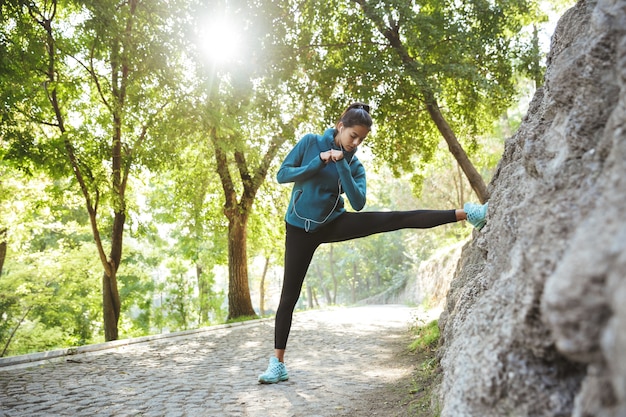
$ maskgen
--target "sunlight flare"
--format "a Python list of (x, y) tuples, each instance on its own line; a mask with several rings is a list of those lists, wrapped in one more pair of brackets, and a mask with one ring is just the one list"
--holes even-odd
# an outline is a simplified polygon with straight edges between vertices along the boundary
[(208, 20), (200, 32), (199, 45), (204, 54), (215, 64), (223, 64), (228, 63), (240, 58), (240, 53), (242, 49), (243, 40), (238, 26), (226, 18), (218, 19)]

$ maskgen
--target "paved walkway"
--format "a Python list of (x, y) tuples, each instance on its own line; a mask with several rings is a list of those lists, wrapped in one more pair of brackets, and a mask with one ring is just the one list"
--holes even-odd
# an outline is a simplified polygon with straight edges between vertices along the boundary
[(161, 338), (147, 342), (106, 349), (96, 353), (73, 355), (53, 362), (0, 368), (0, 417), (37, 416), (169, 416), (271, 417), (364, 416), (362, 404), (368, 401), (383, 401), (380, 389), (410, 374), (411, 368), (406, 361), (397, 361), (398, 355), (405, 351), (408, 341), (408, 326), (415, 323), (417, 310), (402, 306), (367, 306), (363, 307), (303, 312), (295, 315), (286, 358), (290, 380), (274, 385), (258, 385), (257, 377), (266, 367), (269, 356), (273, 351), (273, 320), (264, 320), (245, 325), (204, 331), (189, 335)]

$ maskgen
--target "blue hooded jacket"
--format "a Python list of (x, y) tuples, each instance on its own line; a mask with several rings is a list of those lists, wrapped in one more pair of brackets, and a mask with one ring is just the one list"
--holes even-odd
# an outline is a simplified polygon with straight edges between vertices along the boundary
[(326, 130), (323, 135), (307, 134), (299, 141), (286, 157), (277, 174), (278, 183), (285, 183), (294, 182), (290, 201), (285, 218), (287, 223), (311, 232), (332, 221), (346, 211), (344, 207), (344, 200), (341, 194), (345, 193), (352, 207), (358, 211), (362, 210), (366, 201), (366, 179), (364, 167), (355, 155), (356, 149), (351, 152), (344, 151), (344, 158), (336, 162), (330, 162), (326, 164), (320, 159), (320, 153), (332, 149), (339, 150), (334, 141), (336, 130), (332, 128)]

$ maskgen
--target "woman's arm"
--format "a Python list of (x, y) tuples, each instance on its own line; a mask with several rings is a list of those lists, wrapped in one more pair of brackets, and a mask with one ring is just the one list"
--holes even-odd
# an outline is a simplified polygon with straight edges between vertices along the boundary
[(280, 183), (286, 183), (300, 181), (307, 179), (316, 174), (325, 164), (320, 157), (315, 147), (316, 135), (310, 134), (303, 137), (294, 147), (289, 153), (283, 162), (277, 174), (277, 181)]
[(340, 178), (343, 191), (346, 195), (351, 205), (355, 210), (359, 211), (364, 208), (366, 201), (366, 179), (365, 170), (362, 164), (357, 160), (354, 161), (352, 167), (347, 163), (345, 159), (337, 161), (337, 168)]

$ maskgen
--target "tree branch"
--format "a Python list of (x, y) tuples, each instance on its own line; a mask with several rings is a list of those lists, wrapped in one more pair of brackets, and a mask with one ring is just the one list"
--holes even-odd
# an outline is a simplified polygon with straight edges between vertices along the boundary
[(220, 178), (225, 197), (225, 206), (224, 208), (227, 218), (231, 219), (231, 212), (237, 207), (236, 195), (234, 185), (228, 167), (228, 159), (218, 142), (216, 127), (211, 127), (209, 137), (214, 147), (216, 162), (216, 170)]
[(0, 354), (0, 357), (4, 357), (13, 338), (18, 329), (21, 325), (31, 310), (32, 310), (33, 306), (31, 305), (24, 314), (19, 321), (15, 327), (12, 331), (9, 337), (6, 342), (2, 351)]
[[(92, 202), (91, 196), (80, 167), (80, 164), (70, 139), (64, 123), (64, 118), (58, 98), (56, 87), (48, 88), (51, 83), (54, 86), (57, 81), (56, 76), (56, 48), (55, 39), (52, 32), (52, 19), (55, 15), (56, 11), (56, 1), (52, 1), (51, 6), (53, 10), (51, 13), (51, 18), (43, 18), (42, 14), (31, 5), (29, 12), (32, 18), (45, 30), (46, 34), (47, 55), (48, 61), (47, 80), (44, 84), (44, 88), (48, 99), (54, 112), (57, 122), (57, 126), (62, 136), (66, 152), (76, 179), (84, 196), (91, 223), (92, 230), (100, 259), (106, 272), (110, 272), (110, 266), (105, 255), (96, 221), (97, 213), (97, 205), (99, 194), (96, 193), (96, 203)], [(35, 15), (36, 13), (42, 18), (39, 20)]]
[(240, 150), (235, 150), (234, 155), (235, 161), (239, 171), (240, 177), (242, 180), (244, 186), (244, 190), (252, 187), (252, 178), (249, 172), (246, 161), (245, 154)]
[(382, 20), (375, 13), (369, 6), (365, 0), (352, 0), (362, 8), (363, 12), (368, 19), (373, 22), (380, 32), (389, 41), (391, 46), (398, 54), (404, 66), (409, 74), (415, 81), (418, 85), (424, 100), (431, 119), (434, 123), (448, 145), (450, 151), (457, 161), (465, 173), (472, 187), (476, 193), (481, 203), (487, 202), (489, 196), (486, 185), (482, 177), (471, 162), (458, 140), (454, 132), (441, 112), (436, 98), (431, 86), (424, 82), (422, 71), (419, 67), (417, 62), (409, 54), (399, 35), (400, 27), (397, 25), (393, 27), (386, 26)]

